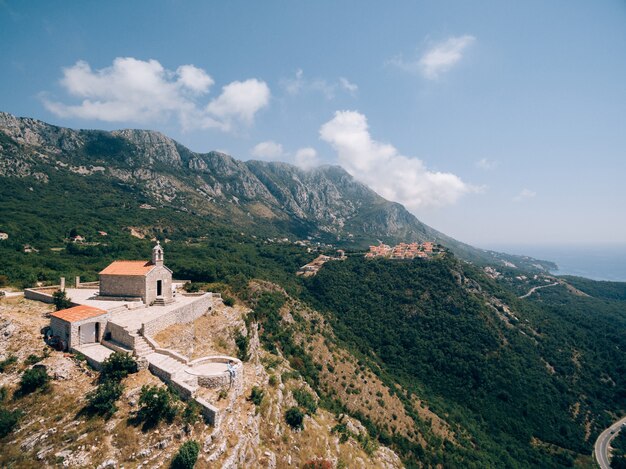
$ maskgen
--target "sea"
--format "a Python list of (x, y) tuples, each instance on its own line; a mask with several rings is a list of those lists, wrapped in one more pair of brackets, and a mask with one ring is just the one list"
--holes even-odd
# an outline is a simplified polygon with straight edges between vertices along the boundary
[(551, 273), (558, 275), (572, 275), (597, 280), (626, 282), (626, 244), (595, 244), (591, 242), (587, 244), (563, 245), (496, 245), (484, 246), (484, 248), (511, 254), (526, 255), (538, 259), (552, 261), (558, 265), (558, 269)]

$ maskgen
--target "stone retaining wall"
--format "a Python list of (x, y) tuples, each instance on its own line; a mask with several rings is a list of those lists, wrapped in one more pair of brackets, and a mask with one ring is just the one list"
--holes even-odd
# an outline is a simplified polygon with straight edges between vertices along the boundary
[(172, 325), (177, 324), (182, 324), (192, 322), (207, 312), (212, 303), (212, 294), (205, 294), (193, 302), (182, 306), (172, 311), (142, 325), (141, 334), (145, 336), (152, 336)]
[(61, 287), (56, 285), (56, 287), (34, 288), (24, 290), (24, 297), (27, 299), (38, 301), (49, 304), (53, 304), (53, 298), (52, 293), (48, 293), (53, 288), (57, 290)]
[(121, 344), (129, 348), (134, 350), (135, 346), (135, 335), (131, 334), (127, 329), (119, 325), (109, 321), (106, 326), (105, 333), (110, 333), (112, 340)]
[(215, 426), (219, 423), (219, 410), (205, 400), (201, 398), (197, 397), (195, 400), (200, 406), (202, 414), (207, 424)]

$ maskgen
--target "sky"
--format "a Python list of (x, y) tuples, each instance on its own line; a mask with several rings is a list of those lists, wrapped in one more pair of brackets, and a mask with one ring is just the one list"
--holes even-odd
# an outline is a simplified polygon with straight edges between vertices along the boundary
[(482, 247), (506, 244), (626, 243), (626, 43), (626, 1), (488, 1), (475, 2), (365, 1), (143, 1), (77, 2), (0, 0), (0, 110), (66, 127), (103, 129), (138, 128), (158, 130), (200, 153), (218, 149), (242, 160), (255, 159), (285, 161), (307, 169), (324, 164), (337, 164), (388, 199), (402, 203), (422, 221), (455, 238)]

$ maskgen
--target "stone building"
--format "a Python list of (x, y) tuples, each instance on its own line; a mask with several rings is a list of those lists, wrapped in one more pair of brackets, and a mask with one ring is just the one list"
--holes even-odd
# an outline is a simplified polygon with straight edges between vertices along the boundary
[(157, 241), (157, 245), (153, 248), (151, 261), (115, 261), (99, 273), (100, 287), (99, 297), (103, 298), (120, 299), (141, 299), (146, 305), (159, 304), (168, 304), (172, 302), (172, 271), (164, 265), (163, 249)]
[(101, 309), (85, 305), (80, 305), (52, 313), (50, 320), (51, 335), (58, 337), (63, 343), (61, 348), (71, 350), (83, 345), (100, 342), (108, 320), (109, 313)]

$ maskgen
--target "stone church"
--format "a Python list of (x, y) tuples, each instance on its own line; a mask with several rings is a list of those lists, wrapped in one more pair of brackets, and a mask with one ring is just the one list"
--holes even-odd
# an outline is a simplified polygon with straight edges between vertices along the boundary
[(159, 304), (168, 304), (173, 301), (172, 292), (172, 271), (164, 265), (163, 249), (158, 241), (157, 245), (153, 248), (151, 261), (114, 261), (99, 273), (100, 287), (99, 296), (103, 299), (118, 299), (122, 300), (141, 299), (146, 305)]

